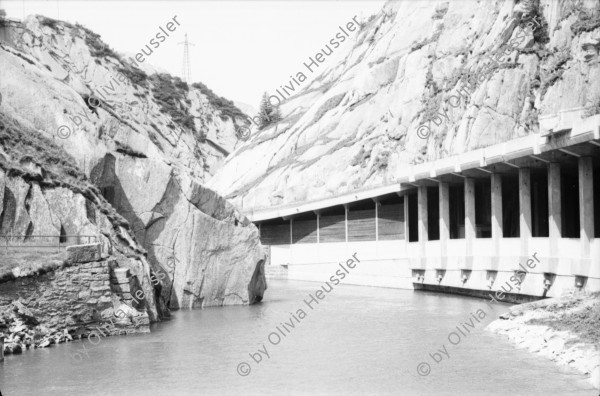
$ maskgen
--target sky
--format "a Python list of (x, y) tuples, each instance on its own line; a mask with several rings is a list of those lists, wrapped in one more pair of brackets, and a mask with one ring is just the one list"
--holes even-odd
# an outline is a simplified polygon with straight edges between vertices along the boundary
[[(7, 0), (0, 0), (0, 8), (5, 9), (8, 17), (20, 19), (32, 13), (83, 25), (101, 35), (103, 41), (119, 53), (138, 54), (174, 17), (181, 23), (147, 58), (147, 62), (174, 75), (182, 76), (184, 35), (188, 33), (192, 81), (201, 81), (219, 95), (257, 107), (263, 92), (273, 93), (279, 86), (289, 82), (290, 75), (294, 75), (336, 34), (340, 25), (344, 25), (355, 16), (360, 20), (378, 12), (384, 4), (384, 0), (356, 1), (288, 1), (284, 0), (258, 1), (251, 0), (239, 1), (137, 1)], [(337, 51), (347, 50), (350, 44), (347, 40)], [(318, 74), (314, 73), (301, 86), (305, 86)], [(326, 62), (320, 66), (330, 66)]]

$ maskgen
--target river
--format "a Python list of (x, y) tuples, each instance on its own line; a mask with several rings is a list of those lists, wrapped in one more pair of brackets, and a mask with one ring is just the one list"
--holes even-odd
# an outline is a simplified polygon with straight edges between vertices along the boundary
[(0, 388), (3, 396), (46, 395), (332, 395), (394, 394), (400, 395), (598, 395), (596, 391), (577, 372), (559, 369), (553, 362), (512, 346), (506, 341), (484, 331), (485, 325), (507, 309), (508, 305), (487, 305), (484, 300), (405, 290), (339, 285), (317, 302), (310, 302), (309, 293), (313, 294), (322, 284), (290, 281), (271, 281), (262, 304), (175, 312), (171, 321), (153, 325), (151, 334), (103, 338), (70, 343), (8, 356), (0, 366)]

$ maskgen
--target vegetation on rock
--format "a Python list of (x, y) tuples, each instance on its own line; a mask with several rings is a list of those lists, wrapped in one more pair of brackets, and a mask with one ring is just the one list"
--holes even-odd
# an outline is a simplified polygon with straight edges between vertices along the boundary
[(15, 275), (12, 270), (18, 267), (22, 276), (33, 274), (37, 275), (42, 274), (63, 266), (66, 264), (66, 253), (64, 250), (59, 252), (39, 249), (25, 249), (21, 251), (2, 253), (2, 261), (0, 261), (0, 283), (9, 280), (16, 279)]
[[(27, 181), (34, 181), (44, 187), (64, 187), (82, 195), (98, 207), (100, 211), (108, 217), (114, 227), (122, 227), (129, 230), (129, 223), (104, 199), (96, 186), (91, 183), (79, 169), (75, 160), (53, 141), (36, 131), (25, 128), (16, 121), (10, 119), (4, 115), (0, 113), (0, 147), (4, 155), (0, 155), (0, 167), (11, 177), (21, 177)], [(39, 167), (39, 172), (34, 172), (26, 166), (29, 162)]]
[(174, 77), (168, 74), (153, 74), (150, 78), (153, 84), (152, 89), (152, 93), (154, 98), (160, 106), (161, 110), (170, 116), (174, 122), (183, 128), (195, 132), (197, 132), (194, 122), (194, 118), (189, 112), (189, 101), (187, 97), (189, 90), (188, 84), (177, 77)]
[(209, 103), (217, 110), (221, 113), (221, 119), (225, 120), (227, 116), (233, 120), (236, 118), (246, 118), (246, 115), (238, 108), (234, 105), (233, 101), (227, 99), (219, 96), (216, 94), (204, 84), (200, 82), (194, 82), (191, 86), (199, 90), (204, 95), (208, 98)]
[(270, 103), (268, 92), (264, 92), (260, 105), (258, 114), (259, 122), (259, 126), (260, 130), (266, 129), (270, 126), (275, 124), (281, 120), (281, 115), (278, 107), (274, 106)]
[(594, 30), (600, 27), (600, 3), (596, 4), (596, 10), (588, 10), (582, 7), (583, 6), (579, 3), (574, 6), (573, 12), (574, 12), (578, 15), (578, 19), (571, 25), (571, 31), (576, 35), (577, 35), (583, 32), (589, 32)]

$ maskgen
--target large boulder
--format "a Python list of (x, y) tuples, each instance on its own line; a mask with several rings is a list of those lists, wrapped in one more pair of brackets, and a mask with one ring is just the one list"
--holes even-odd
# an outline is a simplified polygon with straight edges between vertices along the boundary
[(169, 165), (154, 159), (108, 155), (92, 169), (92, 179), (102, 190), (110, 189), (112, 205), (130, 222), (137, 238), (148, 251), (148, 258), (162, 283), (161, 294), (171, 308), (189, 308), (218, 305), (247, 304), (260, 301), (266, 288), (263, 268), (265, 256), (259, 240), (257, 228), (222, 197), (198, 183), (196, 179), (183, 172), (177, 172)]

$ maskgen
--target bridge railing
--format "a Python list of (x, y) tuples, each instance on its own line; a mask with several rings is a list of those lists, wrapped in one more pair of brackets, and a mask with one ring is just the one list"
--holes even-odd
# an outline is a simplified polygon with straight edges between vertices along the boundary
[(15, 252), (22, 251), (27, 251), (27, 249), (36, 249), (45, 251), (52, 250), (60, 251), (62, 249), (66, 249), (67, 246), (90, 243), (98, 243), (98, 236), (94, 235), (39, 235), (31, 236), (11, 234), (0, 234), (0, 251), (4, 251), (7, 255), (9, 251)]

